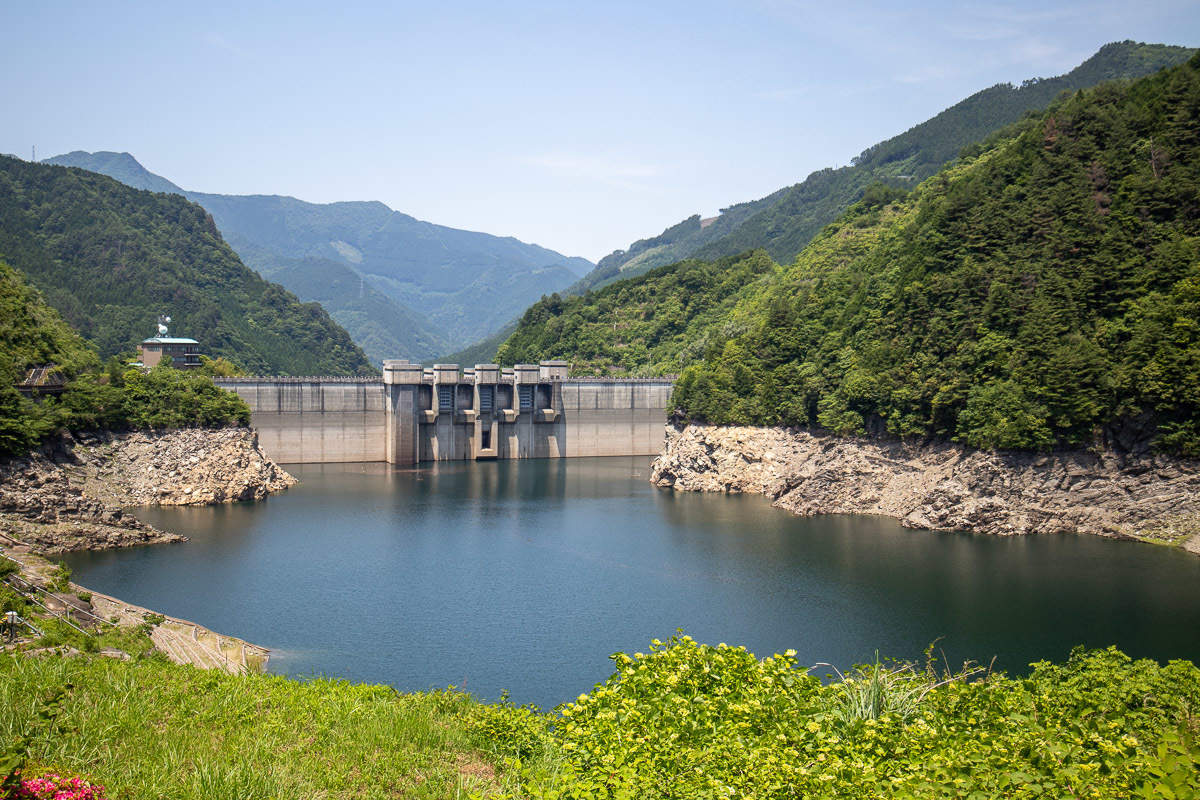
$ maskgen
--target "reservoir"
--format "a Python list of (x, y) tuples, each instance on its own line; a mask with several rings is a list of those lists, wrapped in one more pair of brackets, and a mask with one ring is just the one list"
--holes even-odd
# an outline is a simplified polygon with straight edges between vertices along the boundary
[(843, 668), (881, 656), (916, 660), (934, 639), (953, 668), (969, 659), (1020, 674), (1035, 660), (1065, 661), (1073, 646), (1116, 646), (1134, 657), (1200, 659), (1200, 558), (1177, 549), (1081, 536), (992, 537), (905, 529), (889, 518), (862, 516), (795, 517), (758, 496), (678, 493), (649, 485), (650, 457), (440, 462), (405, 468), (376, 464), (291, 465), (300, 485), (265, 501), (224, 506), (140, 508), (136, 515), (157, 527), (191, 537), (188, 543), (70, 555), (66, 560), (83, 586), (271, 648), (270, 671), (391, 684), (404, 691), (457, 686), (488, 700), (508, 689), (514, 701), (548, 708), (588, 691), (611, 673), (610, 653), (643, 651), (680, 629), (700, 642), (743, 645), (761, 657), (793, 648), (801, 665), (829, 662)]

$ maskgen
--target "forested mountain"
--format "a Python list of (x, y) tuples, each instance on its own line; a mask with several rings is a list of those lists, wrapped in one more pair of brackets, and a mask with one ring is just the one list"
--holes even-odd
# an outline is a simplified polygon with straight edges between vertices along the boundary
[(0, 157), (0, 257), (16, 268), (77, 331), (96, 344), (102, 357), (129, 351), (153, 331), (157, 314), (166, 313), (174, 318), (173, 331), (199, 339), (206, 354), (224, 357), (251, 371), (273, 374), (353, 375), (373, 373), (369, 360), (350, 338), (316, 303), (301, 304), (293, 294), (250, 271), (220, 236), (210, 214), (182, 197), (137, 190), (97, 173)]
[(737, 300), (757, 287), (761, 280), (779, 269), (762, 250), (711, 262), (691, 260), (659, 268), (636, 278), (620, 281), (584, 295), (546, 297), (526, 311), (512, 335), (499, 348), (496, 359), (503, 364), (534, 363), (544, 359), (569, 358), (573, 374), (607, 375), (613, 372), (641, 376), (673, 374), (683, 365), (703, 356), (713, 326), (732, 309)]
[(399, 358), (422, 360), (441, 355), (449, 348), (447, 339), (429, 319), (382, 293), (374, 284), (343, 264), (320, 258), (310, 257), (299, 259), (263, 259), (260, 274), (287, 287), (305, 301), (320, 303), (335, 321), (342, 325), (377, 367), (386, 359)]
[[(1057, 101), (1042, 115), (1030, 116), (998, 134), (910, 193), (877, 182), (789, 266), (743, 285), (731, 310), (670, 346), (685, 366), (673, 400), (685, 417), (709, 422), (815, 426), (846, 434), (946, 435), (980, 447), (1039, 448), (1086, 442), (1102, 431), (1118, 437), (1152, 436), (1169, 451), (1200, 454), (1200, 55), (1187, 63), (1131, 84), (1107, 83)], [(528, 312), (530, 329), (517, 331), (501, 353), (524, 356), (523, 343), (552, 343), (536, 354), (645, 372), (668, 372), (650, 344), (664, 301), (657, 296), (670, 267), (570, 301), (553, 298)], [(628, 325), (631, 335), (596, 346), (602, 329)], [(709, 297), (720, 274), (714, 270), (703, 285)], [(607, 300), (622, 291), (629, 307)]]
[(495, 362), (498, 348), (506, 342), (518, 326), (520, 320), (514, 319), (497, 330), (494, 334), (487, 338), (459, 350), (440, 357), (438, 361), (451, 364), (470, 365)]
[(1026, 121), (896, 203), (881, 186), (824, 232), (763, 293), (740, 303), (723, 321), (720, 340), (710, 341), (703, 363), (687, 368), (677, 385), (675, 402), (688, 417), (718, 422), (819, 426), (839, 432), (952, 436), (979, 447), (1034, 448), (1089, 441), (1102, 427), (1119, 436), (1148, 431), (1167, 449), (1200, 456), (1200, 55), (1188, 63), (1127, 86), (1110, 82), (1053, 105), (1046, 114)]
[[(232, 196), (185, 191), (144, 169), (128, 154), (75, 152), (55, 157), (47, 162), (99, 171), (141, 188), (179, 192), (211, 212), (223, 236), (249, 266), (308, 300), (319, 300), (375, 359), (402, 357), (422, 360), (482, 339), (515, 317), (543, 294), (561, 290), (594, 267), (590, 262), (512, 239), (454, 229), (421, 221), (376, 202), (345, 202), (320, 205), (280, 196)], [(357, 291), (346, 294), (335, 287), (357, 285), (359, 276), (379, 292), (371, 302), (358, 303)]]
[(668, 229), (657, 237), (636, 242), (627, 250), (615, 252), (601, 260), (594, 271), (573, 285), (566, 293), (577, 293), (689, 257), (711, 259), (762, 247), (778, 262), (789, 263), (820, 230), (861, 197), (866, 186), (878, 180), (909, 189), (936, 172), (962, 149), (1030, 112), (1045, 109), (1060, 93), (1092, 86), (1107, 80), (1137, 78), (1183, 62), (1195, 51), (1188, 48), (1127, 42), (1104, 45), (1096, 54), (1064, 76), (1027, 80), (1019, 87), (1002, 83), (977, 93), (904, 133), (867, 149), (845, 168), (818, 170), (801, 183), (780, 190), (763, 199), (723, 209), (719, 217), (703, 229), (698, 214)]
[[(78, 430), (248, 425), (251, 410), (236, 395), (219, 389), (202, 369), (185, 372), (162, 366), (146, 374), (136, 370), (127, 371), (114, 359), (100, 375), (100, 361), (93, 347), (70, 328), (16, 270), (0, 259), (0, 455), (20, 455), (63, 428)], [(19, 394), (14, 384), (25, 378), (28, 370), (35, 375), (52, 372), (55, 379), (49, 382), (63, 391), (35, 402)]]
[(66, 376), (72, 377), (87, 369), (96, 369), (100, 363), (96, 351), (67, 324), (55, 310), (47, 305), (39, 293), (28, 286), (22, 276), (8, 264), (0, 259), (0, 388), (7, 390), (22, 379), (27, 369), (53, 364)]
[(90, 153), (82, 151), (73, 152), (44, 160), (40, 163), (64, 166), (72, 166), (107, 175), (134, 188), (150, 191), (186, 195), (185, 191), (170, 181), (147, 170), (130, 154), (105, 151)]
[(54, 364), (63, 375), (71, 379), (86, 369), (95, 369), (100, 365), (95, 351), (48, 306), (37, 292), (29, 287), (18, 272), (0, 259), (0, 455), (23, 453), (53, 430), (52, 420), (47, 420), (37, 405), (21, 396), (13, 386), (24, 378), (28, 369)]

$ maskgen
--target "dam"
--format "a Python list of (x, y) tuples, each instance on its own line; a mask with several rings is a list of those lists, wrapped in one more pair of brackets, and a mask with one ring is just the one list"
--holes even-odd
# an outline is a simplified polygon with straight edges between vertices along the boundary
[(217, 385), (236, 393), (249, 405), (262, 448), (279, 463), (385, 462), (405, 466), (429, 461), (646, 455), (657, 455), (662, 447), (673, 378), (571, 378), (567, 361), (549, 361), (506, 368), (486, 363), (460, 370), (457, 364), (437, 364), (430, 368), (400, 360), (386, 360), (382, 378), (298, 377), (215, 378)]

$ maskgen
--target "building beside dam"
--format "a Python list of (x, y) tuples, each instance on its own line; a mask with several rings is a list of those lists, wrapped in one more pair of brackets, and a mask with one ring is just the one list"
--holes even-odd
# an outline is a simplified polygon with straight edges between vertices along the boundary
[(673, 383), (672, 378), (570, 378), (566, 361), (549, 361), (506, 368), (486, 363), (461, 370), (452, 363), (427, 368), (405, 361), (385, 360), (383, 378), (216, 378), (217, 385), (237, 393), (249, 405), (262, 448), (272, 459), (282, 463), (386, 462), (404, 466), (430, 461), (659, 454), (662, 445)]

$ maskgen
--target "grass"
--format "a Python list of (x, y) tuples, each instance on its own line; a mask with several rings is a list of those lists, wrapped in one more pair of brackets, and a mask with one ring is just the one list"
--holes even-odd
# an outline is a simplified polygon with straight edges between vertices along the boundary
[(991, 668), (975, 667), (968, 662), (957, 674), (946, 668), (939, 674), (933, 654), (936, 641), (925, 650), (926, 664), (924, 671), (918, 670), (916, 665), (910, 662), (895, 662), (888, 666), (881, 661), (878, 650), (872, 664), (860, 665), (846, 675), (834, 665), (823, 663), (816, 665), (832, 668), (840, 680), (831, 687), (832, 693), (828, 702), (835, 717), (846, 726), (891, 715), (901, 720), (908, 720), (918, 713), (922, 702), (929, 693), (952, 683), (965, 683), (991, 674)]
[(131, 627), (110, 625), (102, 623), (94, 627), (92, 635), (85, 635), (58, 618), (44, 617), (37, 619), (36, 623), (44, 635), (35, 640), (37, 647), (71, 647), (83, 652), (96, 652), (108, 648), (120, 650), (135, 658), (152, 657), (165, 662), (167, 657), (154, 649), (154, 644), (150, 637), (150, 625)]
[(299, 680), (267, 675), (234, 676), (145, 659), (124, 663), (102, 658), (8, 657), (0, 658), (0, 741), (8, 742), (37, 725), (41, 699), (60, 687), (71, 685), (57, 721), (67, 732), (39, 734), (28, 754), (27, 775), (45, 771), (80, 775), (107, 787), (107, 798), (303, 798), (464, 797), (471, 793), (490, 794), (495, 780), (490, 764), (481, 758), (454, 714), (473, 702), (464, 694), (444, 693), (400, 695), (390, 688), (325, 679)]
[(515, 800), (601, 800), (704, 797), (1159, 798), (1200, 797), (1200, 670), (1188, 662), (1135, 661), (1114, 649), (1074, 652), (1064, 665), (1039, 662), (1028, 677), (1012, 678), (968, 667), (957, 673), (876, 660), (827, 685), (796, 664), (794, 650), (760, 660), (741, 647), (702, 645), (682, 635), (642, 653), (613, 655), (617, 672), (592, 691), (547, 713), (501, 701), (483, 705), (460, 693), (399, 694), (390, 687), (262, 675), (237, 676), (165, 663), (151, 656), (123, 662), (87, 655), (74, 658), (0, 655), (0, 744), (28, 737), (26, 777), (49, 771), (105, 785), (109, 798), (484, 798)]

